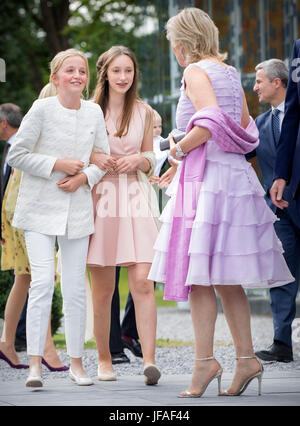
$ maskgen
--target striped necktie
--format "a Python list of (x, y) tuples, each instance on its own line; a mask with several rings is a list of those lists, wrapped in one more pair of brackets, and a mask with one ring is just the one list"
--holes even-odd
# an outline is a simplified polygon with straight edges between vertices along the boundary
[(272, 113), (272, 123), (273, 133), (276, 146), (277, 145), (279, 141), (280, 135), (280, 122), (279, 115), (280, 111), (279, 110), (275, 108)]

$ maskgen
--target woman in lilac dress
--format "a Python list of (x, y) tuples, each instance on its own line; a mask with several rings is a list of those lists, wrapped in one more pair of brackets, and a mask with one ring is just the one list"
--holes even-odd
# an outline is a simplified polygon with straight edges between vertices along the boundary
[[(191, 312), (195, 336), (195, 361), (192, 379), (189, 388), (179, 397), (200, 397), (213, 379), (218, 378), (220, 395), (240, 395), (254, 378), (258, 379), (260, 395), (263, 368), (254, 355), (250, 324), (250, 310), (248, 300), (243, 288), (268, 288), (285, 284), (291, 281), (291, 276), (283, 257), (281, 245), (273, 229), (275, 217), (264, 201), (264, 192), (251, 165), (246, 160), (244, 154), (254, 149), (258, 144), (258, 132), (253, 120), (250, 116), (238, 73), (236, 69), (223, 63), (227, 55), (219, 53), (218, 30), (208, 15), (198, 8), (186, 8), (167, 22), (167, 36), (180, 66), (185, 67), (182, 89), (177, 111), (177, 127), (188, 134), (178, 145), (172, 144), (171, 155), (178, 159), (183, 159), (177, 190), (167, 204), (161, 216), (162, 226), (154, 247), (156, 251), (149, 278), (159, 282), (165, 282), (165, 299), (184, 301), (190, 296)], [(220, 387), (222, 368), (213, 355), (214, 332), (217, 315), (217, 300), (214, 290), (218, 292), (233, 339), (236, 352), (236, 370), (231, 386), (221, 393)]]

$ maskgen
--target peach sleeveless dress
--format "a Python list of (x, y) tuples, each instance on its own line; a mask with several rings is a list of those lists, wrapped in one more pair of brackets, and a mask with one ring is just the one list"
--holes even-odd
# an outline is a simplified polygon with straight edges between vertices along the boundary
[[(127, 266), (137, 263), (152, 263), (154, 252), (153, 248), (158, 232), (157, 226), (149, 208), (148, 203), (141, 189), (136, 172), (128, 174), (119, 175), (108, 172), (100, 182), (94, 186), (92, 193), (94, 210), (95, 226), (95, 233), (91, 235), (87, 262), (88, 266)], [(144, 136), (146, 113), (146, 109), (142, 102), (138, 102), (134, 108), (128, 132), (125, 136), (119, 137), (114, 136), (116, 132), (115, 124), (108, 115), (106, 120), (111, 156), (118, 158), (139, 153)]]

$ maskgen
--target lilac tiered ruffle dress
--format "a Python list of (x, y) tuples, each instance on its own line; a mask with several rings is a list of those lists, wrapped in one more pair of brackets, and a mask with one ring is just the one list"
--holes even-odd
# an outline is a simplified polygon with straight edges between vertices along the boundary
[[(281, 243), (277, 237), (273, 225), (277, 218), (267, 205), (264, 198), (265, 194), (253, 168), (243, 155), (223, 151), (211, 138), (207, 143), (207, 148), (205, 169), (197, 204), (196, 214), (193, 222), (189, 246), (189, 265), (184, 286), (199, 285), (242, 285), (248, 288), (269, 288), (286, 284), (294, 280), (282, 255), (283, 250)], [(203, 60), (189, 66), (197, 66), (203, 69), (209, 77), (220, 108), (236, 122), (240, 124), (243, 105), (243, 97), (240, 79), (235, 68), (224, 66), (209, 60)], [(154, 247), (155, 255), (148, 278), (160, 282), (166, 282), (167, 257), (176, 199), (176, 190), (169, 191), (170, 198), (160, 218), (162, 225)], [(177, 110), (177, 127), (185, 132), (189, 121), (195, 112), (195, 108), (186, 96), (183, 84)], [(171, 300), (183, 300), (173, 296)]]

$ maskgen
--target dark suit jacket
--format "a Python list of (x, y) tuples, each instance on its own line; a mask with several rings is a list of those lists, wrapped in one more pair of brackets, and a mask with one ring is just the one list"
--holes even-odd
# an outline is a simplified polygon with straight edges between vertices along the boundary
[(281, 135), (278, 146), (276, 160), (274, 178), (283, 178), (288, 182), (293, 196), (298, 199), (299, 195), (300, 172), (300, 111), (300, 38), (294, 44), (291, 61), (289, 79), (285, 103), (285, 116), (282, 124)]
[(6, 142), (3, 150), (2, 157), (0, 175), (0, 195), (1, 199), (0, 214), (0, 236), (2, 239), (2, 204), (4, 195), (6, 188), (11, 172), (11, 168), (7, 163), (5, 174), (4, 171), (4, 164), (10, 145)]
[[(272, 109), (271, 109), (258, 116), (255, 121), (259, 131), (259, 137), (260, 141), (259, 145), (254, 152), (249, 155), (252, 157), (256, 154), (261, 168), (263, 181), (263, 186), (266, 193), (265, 200), (274, 213), (276, 212), (276, 207), (271, 201), (269, 192), (273, 182), (274, 171), (276, 156), (276, 148), (272, 126)], [(292, 192), (289, 186), (285, 188), (284, 199), (289, 202), (289, 206), (287, 209), (289, 215), (298, 226), (300, 226), (300, 221), (295, 202), (293, 199)]]
[(3, 150), (2, 157), (0, 175), (0, 183), (1, 201), (1, 205), (4, 195), (5, 191), (9, 178), (11, 170), (11, 168), (7, 163), (5, 174), (4, 171), (4, 166), (5, 160), (7, 156), (10, 145), (6, 142)]

